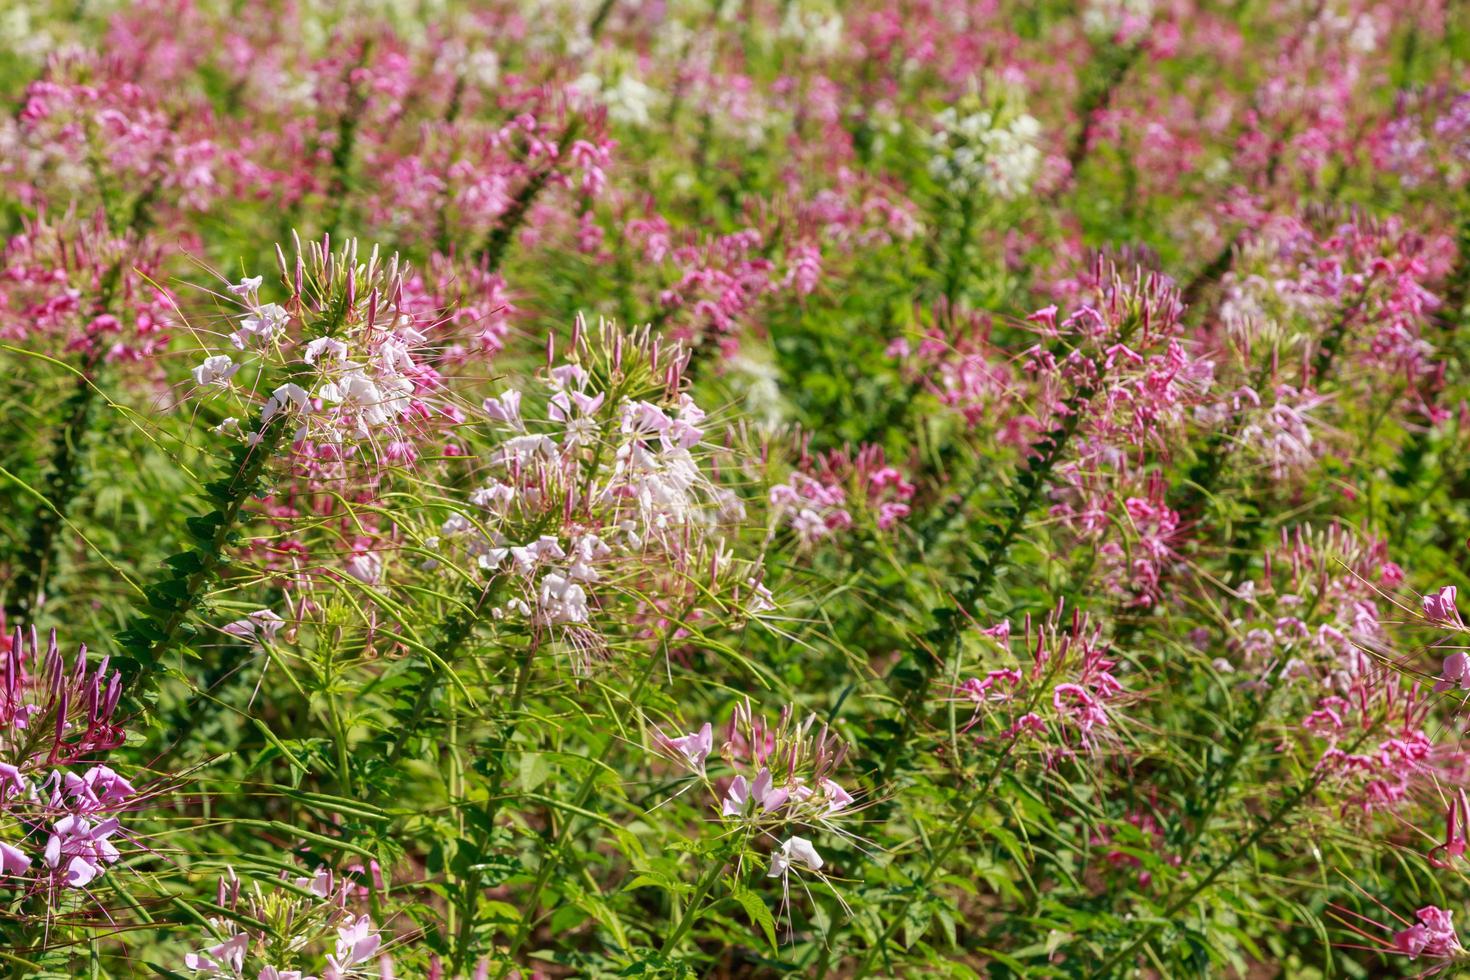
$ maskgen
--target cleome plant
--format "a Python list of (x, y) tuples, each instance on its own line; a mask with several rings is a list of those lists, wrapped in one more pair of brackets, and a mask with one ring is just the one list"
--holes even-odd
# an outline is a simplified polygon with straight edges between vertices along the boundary
[(553, 980), (557, 978), (1348, 978), (1470, 975), (1459, 931), (1470, 912), (1470, 626), (1458, 606), (1470, 555), (1470, 6), (1443, 0), (718, 0), (10, 1), (0, 15), (0, 977), (234, 980)]

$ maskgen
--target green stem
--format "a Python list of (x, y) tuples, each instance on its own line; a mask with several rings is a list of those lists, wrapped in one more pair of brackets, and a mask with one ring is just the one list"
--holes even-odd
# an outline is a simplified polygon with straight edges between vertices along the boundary
[(232, 454), (233, 466), (225, 478), (208, 486), (218, 508), (188, 521), (189, 532), (201, 544), (168, 560), (174, 573), (144, 590), (147, 606), (130, 621), (128, 629), (117, 636), (120, 644), (129, 654), (120, 665), (128, 683), (153, 674), (153, 669), (186, 632), (186, 620), (202, 601), (206, 587), (224, 563), (247, 501), (263, 489), (267, 465), (279, 449), (288, 427), (284, 411), (254, 429), (259, 441), (252, 447), (237, 446)]
[(907, 918), (907, 913), (916, 896), (925, 891), (960, 842), (971, 818), (982, 802), (989, 800), (994, 783), (1002, 771), (1016, 743), (1014, 739), (1007, 743), (1006, 749), (998, 756), (982, 785), (971, 792), (968, 803), (955, 820), (941, 847), (935, 851), (923, 875), (908, 890), (908, 894), (897, 914), (891, 917), (883, 932), (871, 947), (853, 976), (853, 980), (859, 980), (869, 974), (876, 960)]
[(1087, 385), (1068, 398), (1062, 423), (1033, 446), (1040, 458), (1019, 474), (1008, 505), (1001, 510), (1006, 522), (997, 529), (993, 526), (965, 580), (965, 588), (952, 605), (933, 611), (936, 625), (926, 636), (929, 647), (936, 654), (921, 661), (919, 679), (902, 702), (902, 727), (885, 752), (880, 771), (883, 783), (890, 780), (897, 762), (913, 736), (919, 714), (928, 698), (939, 658), (952, 673), (958, 666), (954, 663), (962, 652), (962, 642), (972, 609), (990, 594), (1001, 570), (1007, 566), (1010, 551), (1018, 538), (1025, 522), (1041, 500), (1051, 472), (1060, 460), (1095, 392), (1093, 387)]
[[(490, 272), (496, 272), (502, 264), (514, 235), (524, 221), (530, 209), (557, 169), (555, 161), (534, 173), (521, 188), (488, 236), (480, 255), (483, 267)], [(557, 142), (564, 152), (567, 144), (576, 138), (580, 121), (574, 117), (565, 126)]]
[[(509, 768), (506, 756), (515, 731), (536, 658), (537, 646), (534, 642), (529, 644), (517, 674), (506, 718), (496, 739), (489, 751), (495, 763), (487, 800), (484, 826), (491, 832), (504, 799), (504, 788)], [(456, 937), (451, 974), (458, 977), (468, 956), (476, 914), (478, 895), (482, 873), (478, 867), (472, 867), (462, 885), (461, 894), (464, 906)]]
[(588, 36), (590, 40), (596, 40), (615, 4), (616, 0), (603, 0), (588, 26)]
[[(1149, 924), (1143, 933), (1124, 949), (1106, 960), (1091, 976), (1102, 977), (1109, 975), (1113, 969), (1126, 961), (1152, 938), (1169, 921), (1185, 909), (1238, 861), (1258, 844), (1317, 789), (1327, 774), (1327, 770), (1319, 768), (1311, 777), (1283, 799), (1264, 821), (1223, 858), (1213, 866), (1207, 874), (1183, 896), (1169, 904), (1155, 922)], [(1347, 749), (1348, 754), (1356, 752), (1372, 730), (1361, 733)]]
[(15, 577), (4, 604), (8, 622), (18, 623), (35, 614), (44, 601), (49, 578), (54, 566), (56, 542), (63, 519), (81, 485), (82, 443), (90, 426), (96, 404), (95, 375), (101, 358), (94, 355), (83, 366), (74, 391), (68, 400), (64, 424), (57, 436), (52, 459), (46, 478), (46, 499), (49, 505), (40, 507), (34, 516), (24, 552), (16, 561), (14, 572)]
[(1111, 54), (1102, 73), (1102, 83), (1086, 90), (1077, 110), (1080, 126), (1068, 154), (1068, 159), (1073, 179), (1086, 158), (1089, 151), (1096, 115), (1109, 106), (1115, 91), (1143, 50), (1142, 42), (1134, 42), (1125, 50), (1118, 52), (1109, 47)]
[[(47, 506), (41, 508), (34, 517), (25, 550), (15, 566), (15, 579), (6, 597), (5, 612), (8, 621), (17, 622), (34, 615), (43, 601), (54, 563), (56, 545), (62, 523), (82, 484), (83, 441), (92, 422), (98, 397), (97, 376), (104, 363), (104, 351), (100, 344), (86, 358), (80, 369), (75, 390), (67, 401), (63, 428), (56, 438), (51, 465), (47, 475)], [(123, 274), (123, 261), (120, 257), (108, 267), (101, 280), (94, 312), (98, 315), (110, 312)], [(147, 210), (157, 184), (134, 201), (129, 217), (130, 227), (141, 228), (147, 225)]]
[(703, 898), (719, 877), (724, 867), (729, 853), (728, 849), (723, 851), (711, 862), (709, 867), (699, 880), (684, 912), (677, 921), (674, 929), (670, 932), (660, 950), (662, 956), (669, 956), (703, 911)]
[[(531, 890), (521, 909), (520, 923), (510, 945), (507, 956), (497, 976), (504, 978), (513, 967), (517, 955), (529, 938), (540, 897), (552, 874), (560, 865), (572, 836), (575, 816), (569, 815), (559, 834), (552, 828), (548, 832), (552, 838), (552, 850), (543, 861)], [(610, 736), (606, 745), (587, 773), (579, 787), (573, 801), (572, 811), (583, 808), (590, 797), (602, 767), (618, 745), (616, 737)], [(657, 650), (650, 656), (643, 672), (629, 696), (629, 705), (636, 711), (642, 695), (660, 664), (665, 658), (670, 637), (674, 628), (672, 624), (667, 630)]]

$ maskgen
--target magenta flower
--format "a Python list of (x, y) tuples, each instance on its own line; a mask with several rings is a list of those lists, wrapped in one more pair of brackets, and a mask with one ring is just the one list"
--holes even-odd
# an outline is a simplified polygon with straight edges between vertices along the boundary
[(1453, 956), (1461, 947), (1448, 910), (1433, 906), (1426, 906), (1416, 911), (1418, 923), (1394, 934), (1394, 948), (1413, 960), (1422, 955), (1437, 958)]
[[(70, 763), (117, 747), (123, 740), (122, 730), (111, 722), (121, 693), (121, 677), (115, 672), (108, 674), (108, 660), (104, 657), (95, 670), (88, 668), (85, 644), (81, 646), (69, 672), (60, 653), (54, 629), (43, 653), (34, 627), (27, 636), (18, 626), (12, 634), (8, 653), (0, 656), (0, 747), (10, 759), (0, 771), (0, 798), (5, 797), (7, 785), (17, 792), (25, 790), (20, 774), (58, 763)], [(54, 727), (49, 738), (37, 739), (28, 734), (32, 718), (54, 718)]]
[(1463, 856), (1467, 849), (1467, 824), (1470, 824), (1470, 800), (1462, 788), (1451, 801), (1446, 816), (1446, 833), (1444, 842), (1429, 851), (1429, 862), (1436, 867), (1449, 867), (1455, 858)]

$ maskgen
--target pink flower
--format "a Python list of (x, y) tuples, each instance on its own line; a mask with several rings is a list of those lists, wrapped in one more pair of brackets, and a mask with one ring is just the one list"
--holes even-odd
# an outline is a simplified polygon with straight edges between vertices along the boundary
[(488, 417), (493, 420), (506, 423), (517, 427), (521, 427), (520, 405), (521, 393), (515, 390), (511, 390), (496, 398), (488, 398), (483, 401), (482, 407)]
[(8, 843), (0, 842), (0, 875), (23, 874), (30, 865), (30, 859), (18, 848)]
[(68, 815), (57, 821), (45, 849), (44, 858), (47, 866), (60, 873), (63, 881), (68, 887), (83, 888), (104, 872), (106, 865), (116, 862), (121, 855), (109, 839), (119, 828), (119, 822), (113, 817), (95, 824), (83, 817)]
[(1441, 675), (1434, 686), (1434, 691), (1437, 693), (1452, 689), (1470, 689), (1470, 654), (1460, 651), (1449, 655), (1443, 663)]
[(827, 812), (834, 813), (847, 808), (854, 803), (854, 798), (842, 786), (830, 779), (824, 779), (821, 784), (823, 793), (827, 800)]
[(245, 957), (249, 943), (249, 934), (240, 933), (223, 942), (199, 952), (186, 954), (184, 960), (186, 967), (192, 971), (219, 973), (227, 970), (237, 975), (242, 971)]
[(260, 609), (249, 614), (244, 618), (232, 622), (222, 627), (222, 631), (242, 639), (264, 643), (272, 640), (284, 625), (284, 621), (269, 609)]
[(773, 778), (769, 768), (763, 766), (753, 783), (749, 781), (743, 776), (736, 776), (728, 790), (722, 806), (722, 814), (736, 817), (744, 815), (751, 801), (758, 803), (761, 809), (768, 812), (777, 809), (786, 803), (791, 794), (787, 789), (775, 787)]
[(1464, 625), (1456, 606), (1457, 587), (1453, 586), (1444, 586), (1438, 593), (1425, 595), (1422, 600), (1422, 606), (1427, 619), (1432, 623), (1463, 629)]
[(707, 722), (697, 732), (674, 738), (659, 736), (664, 747), (669, 749), (681, 756), (694, 771), (703, 771), (705, 761), (712, 749), (712, 725)]
[(345, 975), (344, 971), (371, 958), (381, 945), (381, 938), (374, 930), (369, 916), (363, 915), (339, 928), (335, 956), (328, 957), (329, 966), (324, 975), (324, 980)]
[(1394, 934), (1394, 948), (1412, 960), (1424, 955), (1438, 958), (1449, 957), (1461, 948), (1457, 935), (1451, 921), (1451, 912), (1434, 906), (1427, 906), (1417, 910), (1418, 924)]

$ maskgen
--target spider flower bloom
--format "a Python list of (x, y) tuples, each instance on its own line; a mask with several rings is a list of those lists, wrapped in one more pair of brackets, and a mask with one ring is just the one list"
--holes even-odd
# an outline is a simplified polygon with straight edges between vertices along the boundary
[(1028, 190), (1043, 158), (1038, 142), (1042, 129), (1037, 120), (1003, 101), (987, 106), (976, 96), (966, 96), (958, 105), (946, 108), (935, 117), (935, 128), (928, 138), (930, 152), (929, 169), (931, 176), (953, 194), (963, 196), (979, 191), (1002, 200), (1016, 199)]
[(696, 732), (673, 738), (661, 734), (657, 737), (661, 747), (685, 763), (693, 770), (700, 772), (704, 770), (705, 761), (712, 749), (712, 724), (707, 722)]
[[(233, 874), (219, 883), (217, 904), (223, 909), (242, 913), (242, 919), (275, 924), (272, 932), (256, 931), (235, 918), (210, 918), (209, 924), (218, 942), (184, 956), (184, 968), (209, 980), (238, 980), (247, 976), (264, 980), (305, 980), (308, 974), (297, 969), (316, 955), (321, 971), (309, 974), (327, 980), (366, 980), (393, 975), (390, 961), (381, 953), (382, 937), (368, 915), (355, 913), (351, 906), (361, 890), (351, 881), (320, 868), (313, 876), (290, 879), (290, 888), (264, 888), (257, 882), (242, 900), (241, 882)], [(283, 870), (282, 883), (290, 877)]]
[(1442, 666), (1441, 674), (1434, 686), (1434, 691), (1438, 693), (1453, 689), (1470, 689), (1470, 655), (1462, 651), (1457, 651), (1446, 658)]
[(768, 877), (785, 877), (794, 866), (815, 872), (819, 871), (824, 864), (824, 860), (810, 841), (801, 837), (793, 837), (786, 840), (777, 851), (773, 852)]
[(88, 665), (85, 646), (80, 646), (73, 665), (68, 669), (53, 630), (44, 648), (34, 628), (27, 633), (16, 627), (0, 660), (0, 813), (0, 822), (17, 825), (20, 833), (0, 842), (0, 875), (29, 890), (54, 894), (64, 889), (85, 889), (121, 857), (118, 842), (127, 838), (117, 816), (132, 808), (138, 792), (130, 781), (105, 765), (92, 765), (84, 771), (63, 768), (112, 750), (123, 743), (123, 731), (113, 722), (121, 687), (120, 675), (109, 672), (106, 657), (94, 668)]
[(1393, 944), (1396, 951), (1405, 955), (1411, 960), (1424, 956), (1432, 958), (1451, 958), (1463, 950), (1451, 920), (1451, 911), (1434, 906), (1426, 906), (1416, 911), (1418, 922), (1394, 935)]
[(17, 776), (48, 766), (71, 763), (114, 749), (123, 742), (123, 730), (112, 721), (121, 691), (121, 678), (117, 672), (108, 673), (108, 660), (105, 656), (94, 669), (88, 665), (85, 645), (80, 646), (72, 667), (67, 669), (53, 629), (43, 650), (34, 627), (27, 634), (16, 626), (7, 651), (0, 658), (0, 759)]
[[(294, 264), (278, 249), (282, 280), (291, 294), (285, 305), (260, 301), (261, 276), (249, 277), (227, 288), (242, 306), (226, 344), (209, 351), (192, 373), (195, 386), (190, 397), (226, 397), (236, 418), (259, 417), (252, 431), (238, 433), (251, 445), (261, 442), (267, 423), (287, 424), (291, 444), (303, 458), (347, 459), (368, 446), (374, 457), (405, 457), (410, 435), (433, 421), (447, 421), (454, 412), (448, 404), (429, 404), (442, 384), (427, 355), (432, 316), (421, 311), (406, 268), (395, 256), (384, 258), (375, 247), (362, 259), (355, 239), (333, 251), (326, 240), (297, 245)], [(233, 383), (242, 371), (253, 383)]]
[[(421, 568), (457, 567), (482, 572), (495, 600), (489, 611), (495, 621), (528, 623), (540, 637), (566, 641), (584, 669), (590, 656), (604, 657), (610, 648), (604, 636), (631, 620), (640, 624), (703, 593), (720, 596), (722, 613), (754, 615), (766, 607), (762, 591), (748, 587), (761, 571), (755, 557), (736, 557), (726, 543), (746, 514), (735, 492), (718, 487), (715, 445), (728, 440), (708, 437), (705, 413), (682, 390), (683, 349), (665, 347), (647, 331), (622, 332), (605, 324), (591, 331), (578, 319), (570, 348), (559, 360), (551, 349), (542, 382), (485, 399), (482, 406), (493, 440), (486, 450), (487, 480), (423, 539), (433, 553)], [(636, 604), (630, 617), (624, 613), (630, 596)]]
[[(1009, 667), (990, 670), (984, 678), (970, 677), (954, 689), (955, 699), (972, 702), (975, 711), (962, 730), (985, 726), (977, 740), (985, 740), (987, 730), (1006, 739), (1042, 733), (1051, 725), (1062, 739), (1055, 750), (1064, 754), (1079, 748), (1091, 753), (1102, 741), (1113, 737), (1114, 709), (1132, 697), (1113, 672), (1119, 664), (1109, 657), (1100, 626), (1075, 609), (1068, 615), (1061, 602), (1037, 628), (1028, 615), (1024, 628), (1024, 646), (1034, 658), (1029, 670)], [(984, 632), (1002, 642), (1009, 641), (1009, 632), (993, 628)]]
[(816, 715), (809, 715), (801, 721), (793, 705), (785, 707), (774, 730), (745, 703), (740, 704), (735, 712), (722, 756), (738, 770), (718, 801), (719, 814), (728, 821), (769, 831), (791, 826), (828, 827), (830, 819), (846, 811), (855, 800), (832, 776), (846, 756), (847, 748), (825, 725), (815, 731)]
[(1464, 629), (1465, 625), (1458, 612), (1456, 601), (1457, 591), (1456, 586), (1445, 586), (1436, 593), (1426, 594), (1422, 600), (1422, 607), (1426, 618), (1431, 623), (1457, 629)]

